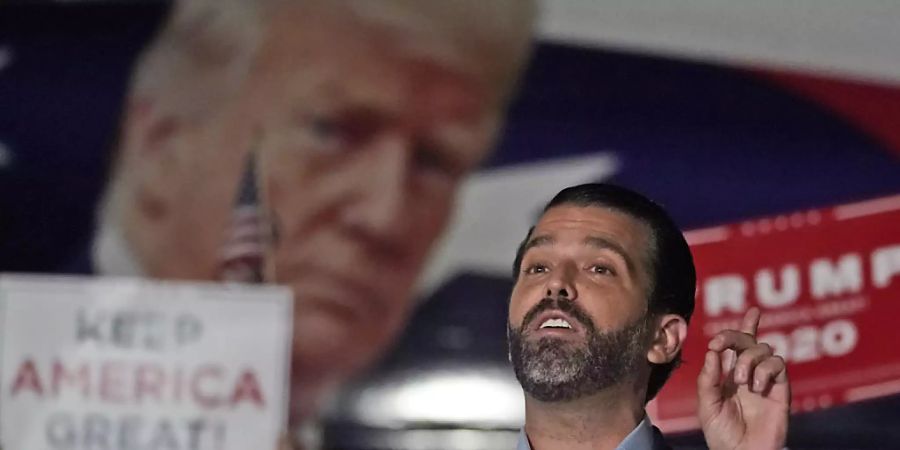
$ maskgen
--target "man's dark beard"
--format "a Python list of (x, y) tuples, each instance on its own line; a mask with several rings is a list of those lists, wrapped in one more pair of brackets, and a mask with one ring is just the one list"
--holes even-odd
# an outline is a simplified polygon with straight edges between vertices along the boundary
[[(527, 313), (518, 331), (508, 324), (508, 332), (510, 355), (516, 376), (524, 391), (539, 401), (550, 402), (568, 401), (592, 394), (624, 381), (636, 372), (645, 352), (647, 321), (643, 318), (621, 330), (609, 332), (599, 332), (586, 312), (572, 300), (546, 298)], [(541, 312), (556, 309), (564, 312), (585, 326), (587, 343), (581, 345), (546, 336), (535, 342), (527, 340), (529, 333), (525, 328)]]

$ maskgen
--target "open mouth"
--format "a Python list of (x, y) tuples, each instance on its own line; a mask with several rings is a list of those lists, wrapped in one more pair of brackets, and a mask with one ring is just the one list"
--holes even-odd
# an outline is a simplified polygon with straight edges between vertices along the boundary
[(571, 316), (559, 310), (549, 310), (540, 314), (531, 321), (529, 328), (531, 333), (536, 336), (554, 336), (563, 337), (568, 336), (575, 337), (583, 334), (585, 330), (581, 324)]
[(566, 329), (570, 330), (573, 328), (569, 321), (565, 319), (561, 318), (549, 318), (544, 321), (540, 324), (539, 329)]

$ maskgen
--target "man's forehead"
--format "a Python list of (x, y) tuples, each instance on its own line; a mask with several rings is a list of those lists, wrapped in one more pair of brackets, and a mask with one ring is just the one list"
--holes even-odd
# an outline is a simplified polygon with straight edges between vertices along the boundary
[[(652, 234), (649, 226), (628, 214), (612, 208), (595, 206), (561, 205), (550, 209), (543, 214), (534, 229), (529, 239), (528, 248), (539, 246), (556, 244), (562, 241), (594, 247), (616, 247), (622, 251), (642, 260), (651, 257)], [(532, 242), (537, 239), (542, 242)], [(596, 245), (604, 242), (604, 245)]]
[[(308, 14), (298, 15), (304, 8), (286, 7), (284, 13), (275, 17), (263, 45), (267, 57), (259, 70), (281, 70), (287, 73), (299, 72), (306, 81), (297, 89), (332, 89), (332, 101), (366, 104), (385, 112), (411, 113), (418, 117), (437, 111), (446, 118), (481, 120), (484, 114), (493, 116), (500, 111), (498, 89), (483, 70), (484, 61), (473, 61), (471, 55), (460, 55), (456, 50), (458, 43), (450, 37), (426, 35), (413, 39), (408, 35), (412, 30), (387, 32), (383, 25), (353, 17), (335, 15), (333, 8), (324, 8), (327, 13), (310, 20)], [(296, 21), (302, 21), (303, 26), (298, 26)]]
[(557, 231), (572, 230), (579, 230), (612, 233), (624, 233), (641, 234), (647, 231), (647, 226), (639, 220), (623, 212), (612, 208), (596, 206), (560, 205), (551, 208), (542, 215), (535, 226), (533, 235), (552, 234)]
[[(294, 5), (280, 8), (267, 24), (262, 45), (280, 54), (289, 61), (313, 56), (319, 58), (335, 55), (346, 56), (350, 59), (383, 59), (387, 58), (414, 63), (422, 63), (436, 67), (438, 71), (452, 73), (483, 83), (487, 87), (486, 92), (495, 91), (483, 66), (492, 62), (479, 53), (462, 49), (459, 36), (433, 33), (428, 26), (400, 27), (351, 14), (341, 14), (339, 9), (325, 7), (317, 14), (311, 14), (302, 7)], [(396, 65), (398, 61), (389, 61), (387, 65)]]

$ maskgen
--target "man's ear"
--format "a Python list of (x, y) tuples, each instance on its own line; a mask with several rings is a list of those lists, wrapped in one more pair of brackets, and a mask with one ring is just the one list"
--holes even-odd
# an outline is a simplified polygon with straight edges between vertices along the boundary
[(660, 318), (647, 354), (647, 358), (650, 363), (657, 364), (665, 364), (672, 361), (679, 354), (687, 335), (687, 321), (682, 317), (675, 314), (666, 314)]

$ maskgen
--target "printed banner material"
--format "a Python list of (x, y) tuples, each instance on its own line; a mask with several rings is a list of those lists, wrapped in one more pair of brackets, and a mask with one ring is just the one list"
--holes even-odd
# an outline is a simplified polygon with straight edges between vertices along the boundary
[(900, 312), (900, 195), (831, 208), (799, 212), (686, 233), (698, 270), (698, 295), (684, 357), (685, 363), (663, 389), (651, 411), (664, 432), (696, 428), (696, 381), (709, 340), (721, 329), (738, 329), (743, 315), (749, 307), (758, 306), (762, 312), (758, 336), (786, 360), (792, 383), (794, 412), (806, 412), (900, 392), (900, 348), (891, 336), (896, 336), (895, 318)]
[(276, 448), (278, 437), (286, 428), (292, 307), (291, 293), (287, 288), (164, 282), (129, 279), (3, 276), (0, 280), (2, 375), (0, 389), (0, 440), (3, 449), (239, 450)]

